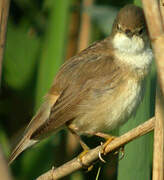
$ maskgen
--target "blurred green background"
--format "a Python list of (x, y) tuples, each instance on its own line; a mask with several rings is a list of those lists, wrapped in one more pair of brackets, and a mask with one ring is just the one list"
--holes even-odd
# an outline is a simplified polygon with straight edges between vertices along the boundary
[[(133, 1), (129, 0), (34, 0), (12, 0), (10, 6), (5, 54), (4, 56), (2, 80), (0, 98), (0, 143), (6, 158), (9, 156), (12, 146), (16, 143), (18, 138), (40, 105), (43, 97), (50, 87), (54, 77), (60, 66), (63, 62), (94, 41), (104, 38), (110, 33), (113, 20), (120, 8), (128, 3), (134, 3), (141, 6), (141, 2), (138, 0)], [(29, 180), (34, 179), (54, 166), (58, 166), (78, 155), (81, 150), (76, 141), (67, 131), (61, 131), (21, 154), (10, 167), (14, 180)], [(98, 179), (125, 180), (140, 180), (151, 179), (152, 157), (152, 149), (153, 137), (151, 133), (126, 145), (125, 150), (125, 156), (123, 160), (119, 161), (117, 156), (112, 154), (107, 157), (107, 164), (98, 163), (91, 172), (79, 171), (63, 179), (77, 180), (90, 179), (95, 179), (100, 166), (102, 167)], [(115, 134), (122, 134), (135, 127), (154, 115), (155, 74), (155, 69), (153, 64), (151, 74), (148, 79), (146, 93), (144, 100), (136, 114), (130, 121), (122, 127)], [(93, 140), (87, 139), (88, 146), (94, 147), (101, 142), (94, 138)]]

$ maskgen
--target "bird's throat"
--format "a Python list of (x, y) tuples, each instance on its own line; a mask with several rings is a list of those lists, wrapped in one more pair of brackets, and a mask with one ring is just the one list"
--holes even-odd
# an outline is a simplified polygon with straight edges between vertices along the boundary
[(117, 33), (113, 38), (113, 41), (112, 41), (115, 53), (115, 57), (122, 63), (129, 65), (134, 69), (140, 70), (143, 71), (143, 70), (146, 71), (148, 70), (151, 64), (153, 56), (152, 51), (149, 47), (150, 46), (146, 46), (143, 39), (139, 37), (135, 36), (131, 38), (128, 38), (125, 34), (121, 33)]
[(132, 54), (136, 54), (140, 53), (145, 50), (145, 45), (144, 41), (141, 37), (134, 35), (134, 36), (130, 38), (123, 33), (119, 33), (119, 32), (115, 34), (113, 38), (113, 44), (114, 48), (121, 52)]

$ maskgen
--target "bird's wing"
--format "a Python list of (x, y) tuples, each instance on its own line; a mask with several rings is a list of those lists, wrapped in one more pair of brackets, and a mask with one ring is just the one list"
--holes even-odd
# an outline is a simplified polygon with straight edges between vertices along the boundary
[[(110, 87), (106, 84), (109, 84), (111, 89), (115, 86), (120, 73), (119, 68), (114, 65), (114, 60), (112, 54), (107, 52), (110, 50), (109, 47), (104, 47), (102, 43), (96, 43), (72, 58), (65, 63), (63, 65), (59, 71), (55, 79), (52, 87), (46, 97), (45, 101), (37, 113), (33, 118), (25, 130), (20, 141), (16, 147), (13, 151), (10, 157), (9, 162), (10, 163), (24, 150), (30, 146), (34, 144), (41, 138), (53, 132), (62, 126), (67, 122), (77, 117), (78, 115), (77, 107), (83, 100), (87, 101), (90, 96), (90, 94), (97, 93), (101, 94), (100, 91), (104, 91), (104, 87)], [(105, 50), (109, 50), (106, 52)]]
[(80, 105), (82, 101), (89, 101), (90, 98), (96, 94), (100, 94), (104, 91), (110, 88), (114, 88), (119, 81), (120, 73), (119, 67), (115, 66), (114, 63), (113, 57), (111, 56), (100, 54), (96, 55), (92, 54), (85, 57), (78, 59), (74, 59), (70, 60), (62, 67), (55, 80), (54, 84), (49, 93), (49, 94), (53, 94), (55, 92), (61, 93), (55, 104), (52, 106), (49, 118), (32, 134), (31, 138), (36, 139), (42, 138), (42, 137), (53, 132), (57, 129), (62, 127), (65, 123), (72, 120), (78, 116), (80, 112), (77, 109), (78, 105)]

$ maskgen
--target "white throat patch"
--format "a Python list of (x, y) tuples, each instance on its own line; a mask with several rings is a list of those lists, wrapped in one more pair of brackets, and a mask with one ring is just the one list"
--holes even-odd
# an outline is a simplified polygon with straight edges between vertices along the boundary
[(114, 48), (115, 48), (122, 52), (133, 53), (139, 53), (144, 50), (144, 42), (141, 38), (137, 36), (133, 36), (132, 38), (128, 38), (125, 34), (121, 33), (117, 33), (114, 37), (113, 42)]
[(152, 51), (149, 47), (145, 48), (145, 46), (144, 42), (140, 37), (134, 36), (132, 38), (128, 38), (127, 36), (122, 33), (117, 33), (114, 37), (113, 41), (113, 45), (115, 49), (115, 56), (123, 63), (127, 63), (133, 67), (133, 68), (142, 69), (149, 69), (149, 67), (151, 64), (153, 56)]

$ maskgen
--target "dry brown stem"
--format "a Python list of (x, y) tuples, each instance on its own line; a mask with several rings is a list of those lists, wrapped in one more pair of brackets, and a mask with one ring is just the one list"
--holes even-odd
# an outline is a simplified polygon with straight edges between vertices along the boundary
[(78, 39), (80, 23), (80, 10), (79, 12), (80, 6), (80, 1), (74, 1), (73, 4), (74, 9), (71, 11), (69, 27), (68, 42), (67, 46), (66, 59), (67, 60), (76, 54), (77, 50), (78, 43)]
[(81, 15), (81, 26), (79, 35), (79, 39), (78, 50), (79, 52), (87, 47), (89, 42), (90, 36), (91, 25), (91, 21), (90, 17), (86, 11), (84, 10), (88, 7), (92, 5), (94, 0), (83, 0), (83, 9), (84, 9)]
[(4, 157), (0, 146), (0, 178), (2, 178), (4, 180), (11, 180), (12, 179), (9, 171), (7, 163)]
[[(151, 118), (151, 119), (126, 133), (123, 135), (115, 139), (105, 148), (105, 152), (106, 154), (116, 149), (141, 136), (153, 130), (154, 126), (154, 122), (155, 118)], [(79, 170), (81, 167), (82, 169), (82, 165), (79, 161), (78, 157), (76, 157), (76, 158), (55, 169), (53, 168), (36, 179), (39, 180), (53, 180), (58, 179), (70, 174), (75, 171)], [(89, 151), (82, 159), (83, 164), (88, 165), (92, 164), (94, 161), (98, 159), (99, 153), (102, 149), (102, 146), (99, 146)]]
[(164, 117), (164, 113), (163, 109), (164, 105), (163, 98), (159, 89), (158, 87), (157, 89), (156, 105), (156, 109), (155, 114), (156, 118), (154, 132), (154, 149), (153, 172), (153, 180), (163, 180), (164, 178), (164, 164), (163, 166), (164, 161), (163, 157), (164, 153), (164, 149), (161, 147), (164, 147), (164, 120), (163, 122)]
[(2, 62), (4, 51), (5, 42), (6, 36), (6, 31), (7, 23), (8, 15), (10, 0), (0, 0), (0, 80), (1, 82), (2, 66)]
[(159, 4), (158, 0), (152, 0), (146, 1), (148, 0), (142, 0), (143, 4), (143, 6), (147, 22), (150, 35), (151, 42), (153, 46), (157, 68), (158, 75), (160, 87), (162, 91), (163, 96), (164, 94), (164, 52), (164, 34), (162, 18), (160, 11)]
[(164, 7), (163, 0), (157, 1), (159, 0), (152, 0), (146, 1), (148, 0), (142, 0), (145, 13), (151, 39), (154, 52), (155, 56), (156, 63), (158, 75), (158, 86), (156, 98), (156, 110), (155, 115), (156, 119), (155, 123), (154, 144), (154, 148), (153, 167), (153, 180), (163, 180), (164, 178), (164, 99), (163, 101), (164, 93), (164, 20)]

